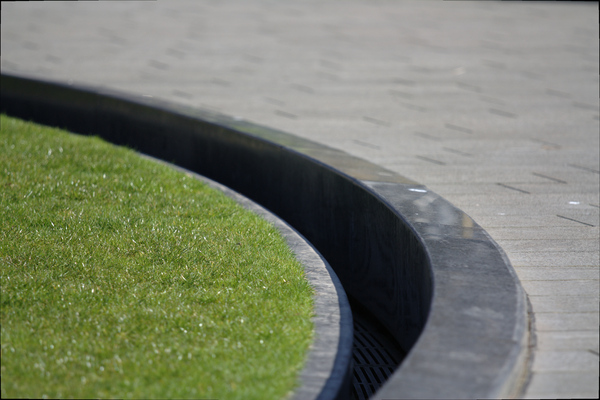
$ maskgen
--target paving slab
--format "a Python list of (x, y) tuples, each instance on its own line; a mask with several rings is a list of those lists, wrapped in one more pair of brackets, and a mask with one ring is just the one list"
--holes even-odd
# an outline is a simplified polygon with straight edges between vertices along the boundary
[(532, 368), (534, 371), (547, 372), (593, 372), (598, 373), (599, 368), (597, 360), (598, 355), (597, 352), (580, 350), (541, 350), (537, 352)]
[(548, 296), (552, 295), (575, 296), (591, 297), (598, 294), (599, 280), (562, 280), (558, 281), (554, 280), (522, 280), (521, 282), (529, 296), (542, 295)]
[(538, 338), (539, 343), (550, 350), (579, 350), (592, 351), (598, 353), (598, 342), (595, 337), (594, 331), (553, 331), (545, 333), (542, 337)]
[[(556, 267), (547, 267), (543, 269), (544, 276), (544, 280), (597, 280), (600, 275), (600, 267), (596, 266), (584, 267), (575, 266), (566, 268)], [(539, 267), (519, 267), (517, 270), (521, 280), (534, 280), (539, 277), (540, 271)]]
[(526, 398), (545, 398), (568, 397), (572, 397), (576, 398), (585, 397), (585, 392), (574, 392), (569, 388), (570, 384), (585, 386), (587, 382), (595, 378), (595, 373), (575, 372), (539, 372), (532, 380), (530, 386), (530, 392)]
[[(598, 5), (590, 3), (464, 2), (404, 2), (386, 1), (314, 2), (234, 1), (230, 2), (160, 1), (152, 2), (19, 2), (2, 4), (2, 71), (107, 87), (220, 112), (307, 138), (363, 158), (429, 187), (474, 218), (504, 248), (531, 299), (534, 315), (539, 322), (532, 378), (526, 397), (598, 397), (598, 348), (556, 350), (556, 332), (548, 327), (562, 326), (560, 342), (580, 342), (585, 331), (585, 343), (598, 342), (598, 311), (587, 304), (598, 304), (598, 278), (585, 274), (575, 279), (557, 279), (564, 269), (598, 267), (599, 210)], [(574, 307), (575, 317), (559, 304), (562, 295)]]
[[(598, 313), (599, 311), (598, 301), (600, 300), (598, 295), (587, 296), (579, 294), (574, 294), (572, 295), (529, 295), (529, 300), (536, 311), (536, 315), (539, 313), (551, 313), (555, 312), (559, 313), (582, 312)], [(566, 324), (562, 324), (562, 328), (569, 330), (573, 327)], [(586, 317), (591, 321), (593, 321), (593, 316)], [(540, 337), (537, 339), (541, 341)]]
[(536, 313), (536, 327), (539, 332), (556, 331), (580, 330), (585, 331), (587, 330), (592, 331), (594, 330), (599, 326), (598, 311), (596, 310), (585, 312), (566, 311), (559, 310), (556, 312), (540, 312)]

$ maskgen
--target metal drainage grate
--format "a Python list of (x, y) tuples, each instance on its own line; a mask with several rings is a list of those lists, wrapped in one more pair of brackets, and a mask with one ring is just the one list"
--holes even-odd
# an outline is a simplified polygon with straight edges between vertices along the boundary
[(393, 373), (403, 359), (405, 354), (388, 332), (371, 318), (353, 308), (354, 330), (353, 363), (354, 362), (352, 389), (352, 400), (358, 400), (369, 399)]

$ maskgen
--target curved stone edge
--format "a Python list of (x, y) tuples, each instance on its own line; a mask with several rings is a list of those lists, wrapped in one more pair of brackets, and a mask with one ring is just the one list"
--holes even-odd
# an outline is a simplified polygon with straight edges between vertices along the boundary
[(364, 182), (378, 196), (415, 228), (426, 249), (434, 274), (434, 290), (430, 315), (422, 334), (401, 366), (373, 398), (377, 400), (403, 398), (442, 399), (517, 398), (522, 394), (528, 378), (531, 355), (530, 326), (527, 297), (505, 253), (481, 226), (450, 203), (424, 186), (373, 182)]
[(303, 266), (306, 278), (314, 289), (314, 339), (307, 354), (305, 364), (299, 376), (300, 385), (293, 391), (291, 398), (299, 400), (349, 398), (343, 389), (350, 380), (353, 337), (352, 313), (347, 297), (337, 276), (331, 267), (318, 251), (296, 230), (280, 218), (255, 202), (230, 188), (204, 176), (153, 157), (141, 154), (145, 157), (157, 162), (166, 164), (201, 181), (231, 198), (246, 209), (258, 215), (276, 227), (297, 259)]
[[(198, 168), (257, 201), (284, 218), (310, 240), (334, 268), (346, 290), (385, 325), (409, 354), (402, 366), (377, 395), (381, 398), (475, 398), (506, 397), (516, 394), (527, 354), (527, 318), (523, 291), (508, 260), (486, 233), (467, 216), (424, 187), (367, 162), (303, 139), (241, 121), (162, 102), (108, 91), (34, 81), (2, 76), (2, 96), (21, 103), (20, 111), (26, 115), (35, 115), (47, 123), (60, 125), (62, 117), (56, 111), (69, 111), (70, 129), (83, 133), (97, 131), (113, 142), (140, 146), (143, 152), (154, 153), (194, 170)], [(461, 218), (447, 218), (427, 206), (438, 203), (442, 209)], [(167, 128), (177, 128), (178, 151), (174, 150)], [(217, 162), (231, 164), (227, 173), (211, 167)], [(8, 91), (4, 82), (12, 81)]]

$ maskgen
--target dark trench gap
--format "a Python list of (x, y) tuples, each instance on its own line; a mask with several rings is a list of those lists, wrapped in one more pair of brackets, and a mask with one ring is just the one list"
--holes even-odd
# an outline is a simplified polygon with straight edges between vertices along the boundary
[(354, 300), (349, 299), (352, 310), (354, 330), (353, 359), (353, 368), (351, 394), (351, 400), (367, 400), (381, 387), (400, 365), (406, 354), (389, 332), (366, 310)]

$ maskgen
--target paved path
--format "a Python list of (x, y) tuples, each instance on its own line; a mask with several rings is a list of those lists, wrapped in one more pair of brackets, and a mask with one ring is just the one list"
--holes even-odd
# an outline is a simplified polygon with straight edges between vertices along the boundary
[(508, 254), (532, 303), (537, 341), (527, 397), (598, 397), (599, 285), (599, 69), (597, 4), (545, 3), (351, 1), (344, 2), (172, 1), (150, 2), (40, 2), (2, 3), (2, 71), (108, 87), (217, 111), (311, 139), (371, 161), (425, 185), (454, 203), (481, 224)]

